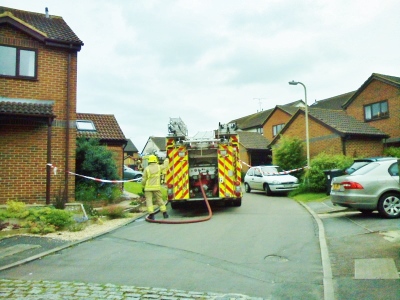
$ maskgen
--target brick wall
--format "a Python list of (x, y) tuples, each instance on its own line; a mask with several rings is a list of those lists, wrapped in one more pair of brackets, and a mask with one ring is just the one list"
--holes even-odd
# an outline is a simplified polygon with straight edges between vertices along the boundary
[(263, 128), (263, 136), (272, 141), (274, 137), (273, 134), (273, 126), (283, 124), (287, 124), (291, 117), (292, 116), (285, 112), (280, 109), (276, 109), (273, 114), (267, 121), (264, 125)]
[[(68, 52), (57, 48), (49, 48), (27, 35), (8, 25), (1, 24), (0, 29), (0, 44), (25, 47), (38, 50), (38, 80), (25, 80), (0, 77), (0, 97), (45, 100), (54, 100), (53, 110), (56, 117), (52, 127), (52, 163), (60, 168), (61, 172), (51, 176), (51, 202), (65, 184), (66, 138), (67, 96)], [(11, 122), (3, 120), (0, 129), (0, 151), (1, 155), (0, 168), (1, 187), (0, 203), (4, 203), (8, 200), (17, 200), (32, 203), (44, 203), (46, 194), (47, 129), (47, 125), (30, 125), (25, 121), (15, 121)], [(75, 154), (76, 132), (74, 123), (76, 115), (77, 53), (71, 53), (70, 99), (71, 99), (69, 110), (70, 117), (69, 144), (69, 155), (68, 159), (70, 172), (75, 170)], [(75, 178), (68, 175), (68, 202), (74, 201)]]

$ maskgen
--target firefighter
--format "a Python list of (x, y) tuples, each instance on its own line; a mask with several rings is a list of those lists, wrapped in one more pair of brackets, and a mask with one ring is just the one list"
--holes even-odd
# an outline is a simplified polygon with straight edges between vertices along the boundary
[(154, 220), (154, 213), (153, 198), (155, 198), (155, 202), (159, 205), (160, 210), (163, 214), (164, 219), (169, 217), (166, 211), (166, 207), (164, 202), (162, 198), (161, 187), (161, 177), (162, 173), (168, 166), (169, 161), (168, 158), (165, 159), (163, 165), (158, 165), (158, 158), (154, 155), (150, 155), (148, 158), (148, 166), (144, 169), (143, 173), (142, 182), (143, 189), (145, 196), (147, 209), (149, 214), (148, 219)]

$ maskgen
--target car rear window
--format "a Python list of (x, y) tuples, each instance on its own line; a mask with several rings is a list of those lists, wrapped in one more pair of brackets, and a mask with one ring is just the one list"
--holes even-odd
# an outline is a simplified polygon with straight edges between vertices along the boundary
[(379, 164), (377, 163), (367, 163), (367, 164), (361, 167), (357, 170), (352, 173), (351, 175), (363, 175), (369, 172), (379, 166)]

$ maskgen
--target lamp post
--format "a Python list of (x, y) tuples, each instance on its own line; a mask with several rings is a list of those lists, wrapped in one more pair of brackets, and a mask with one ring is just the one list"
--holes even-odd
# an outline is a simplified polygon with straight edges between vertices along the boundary
[(307, 97), (307, 93), (306, 86), (301, 82), (297, 82), (293, 80), (290, 83), (289, 81), (289, 85), (295, 85), (299, 84), (303, 86), (304, 87), (305, 97), (305, 118), (306, 136), (306, 140), (307, 158), (307, 166), (310, 167), (310, 156), (309, 143), (309, 139), (308, 120), (308, 110)]

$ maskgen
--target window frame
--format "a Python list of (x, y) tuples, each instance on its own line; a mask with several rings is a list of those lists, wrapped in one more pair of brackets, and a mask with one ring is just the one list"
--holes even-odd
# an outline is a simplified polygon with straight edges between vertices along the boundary
[[(389, 118), (389, 104), (387, 99), (376, 102), (367, 104), (363, 106), (364, 116), (364, 121), (367, 122), (384, 119)], [(373, 112), (374, 106), (375, 105), (379, 105), (379, 112), (377, 116), (375, 116)], [(387, 105), (386, 106), (386, 112), (382, 112), (383, 104)], [(366, 116), (370, 116), (369, 118)]]
[[(96, 132), (97, 130), (93, 121), (89, 120), (84, 120), (78, 119), (80, 120), (76, 120), (76, 129), (79, 131), (83, 131)], [(92, 128), (79, 128), (79, 124), (83, 124), (81, 123), (90, 124)]]
[(285, 123), (280, 123), (282, 124), (273, 125), (272, 128), (272, 136), (275, 137), (277, 136), (284, 127), (285, 125)]
[[(23, 79), (32, 80), (37, 80), (38, 70), (38, 49), (23, 47), (16, 46), (10, 45), (0, 44), (0, 47), (4, 47), (11, 48), (16, 50), (15, 73), (15, 75), (6, 75), (0, 74), (0, 77), (11, 78)], [(28, 51), (33, 52), (35, 56), (34, 59), (34, 76), (20, 75), (21, 71), (21, 51)]]

